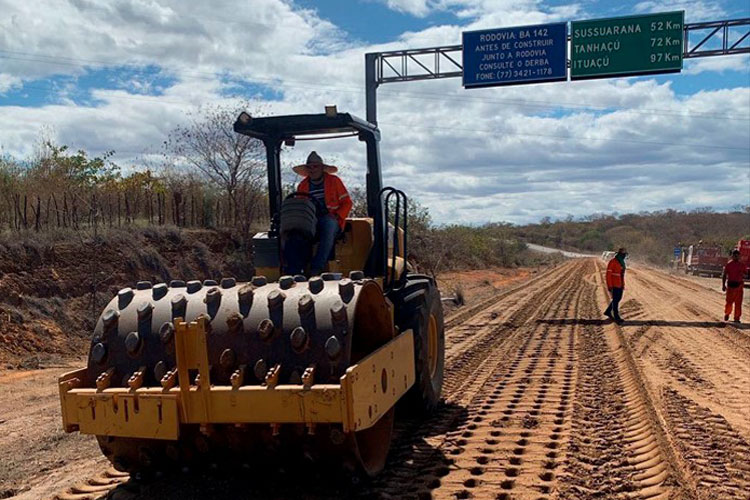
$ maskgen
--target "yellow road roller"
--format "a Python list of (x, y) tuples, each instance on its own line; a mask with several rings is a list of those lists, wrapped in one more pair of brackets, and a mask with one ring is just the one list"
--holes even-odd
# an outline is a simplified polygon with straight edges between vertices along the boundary
[[(260, 140), (266, 148), (270, 230), (254, 235), (255, 275), (249, 282), (237, 282), (234, 278), (153, 284), (145, 281), (119, 291), (99, 317), (91, 341), (87, 366), (59, 377), (59, 390), (64, 430), (95, 435), (103, 453), (119, 471), (136, 473), (231, 460), (247, 463), (277, 454), (338, 462), (356, 473), (374, 476), (384, 467), (392, 436), (396, 403), (400, 414), (425, 415), (438, 405), (443, 378), (444, 346), (443, 317), (440, 295), (433, 277), (412, 272), (407, 262), (407, 198), (401, 190), (382, 186), (378, 127), (354, 116), (330, 108), (321, 114), (256, 117), (241, 112), (234, 125), (235, 132)], [(367, 156), (367, 217), (348, 219), (322, 274), (313, 277), (281, 275), (282, 246), (300, 211), (300, 197), (282, 197), (280, 161), (282, 146), (293, 147), (297, 141), (350, 137), (365, 143)]]

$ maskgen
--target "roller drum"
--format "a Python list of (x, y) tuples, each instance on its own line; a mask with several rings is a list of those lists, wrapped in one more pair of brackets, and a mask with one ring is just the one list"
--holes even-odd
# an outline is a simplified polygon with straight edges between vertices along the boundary
[[(143, 387), (158, 386), (165, 373), (176, 367), (174, 322), (178, 317), (190, 322), (204, 315), (207, 321), (207, 343), (211, 385), (229, 385), (232, 372), (245, 365), (243, 386), (264, 384), (266, 372), (277, 364), (281, 365), (278, 384), (301, 384), (301, 377), (307, 367), (315, 367), (315, 383), (339, 383), (347, 368), (391, 339), (395, 334), (381, 286), (371, 280), (332, 279), (332, 274), (305, 281), (298, 277), (284, 276), (276, 284), (257, 277), (250, 283), (237, 283), (232, 278), (220, 282), (175, 282), (153, 286), (146, 282), (122, 290), (107, 306), (97, 322), (91, 344), (87, 368), (89, 381), (112, 369), (110, 387), (127, 387), (129, 378), (138, 370), (145, 368)], [(182, 465), (200, 458), (232, 457), (244, 462), (275, 450), (318, 459), (329, 458), (373, 475), (382, 468), (390, 441), (393, 417), (392, 409), (372, 428), (348, 435), (341, 432), (341, 425), (321, 425), (313, 435), (302, 425), (284, 425), (278, 434), (268, 425), (217, 425), (201, 433), (197, 425), (181, 425), (179, 442), (98, 436), (103, 451), (118, 469), (133, 472), (153, 469), (152, 463)]]

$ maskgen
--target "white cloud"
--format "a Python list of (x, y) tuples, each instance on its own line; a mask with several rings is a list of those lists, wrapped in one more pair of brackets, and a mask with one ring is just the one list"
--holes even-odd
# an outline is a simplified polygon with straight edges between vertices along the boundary
[(18, 77), (5, 73), (0, 73), (0, 95), (16, 87), (20, 86), (22, 80)]
[(633, 9), (637, 12), (664, 12), (685, 10), (685, 22), (694, 22), (713, 21), (722, 18), (726, 13), (718, 1), (687, 0), (648, 0), (637, 3)]
[(226, 0), (208, 2), (167, 0), (160, 2), (141, 0), (81, 0), (28, 2), (20, 0), (5, 0), (0, 21), (0, 31), (3, 35), (4, 71), (27, 80), (57, 74), (80, 74), (83, 66), (96, 67), (107, 66), (157, 64), (168, 71), (193, 74), (227, 72), (239, 75), (274, 75), (286, 73), (287, 57), (295, 54), (314, 55), (347, 47), (342, 32), (310, 10), (295, 9), (293, 4), (279, 0), (255, 0), (251, 3)]
[(476, 28), (489, 26), (496, 27), (530, 24), (567, 19), (580, 14), (581, 9), (578, 3), (549, 7), (541, 0), (380, 0), (390, 9), (420, 17), (424, 17), (433, 12), (438, 11), (451, 12), (459, 18), (475, 20), (478, 24)]
[(576, 2), (567, 5), (549, 8), (541, 0), (440, 0), (440, 8), (452, 10), (458, 17), (474, 19), (485, 26), (499, 27), (516, 25), (531, 24), (552, 21), (567, 21), (569, 17), (577, 15), (580, 11), (580, 7)]
[(430, 13), (433, 8), (433, 3), (428, 0), (384, 0), (388, 8), (401, 12), (406, 13), (419, 17), (423, 17)]
[[(676, 94), (670, 84), (650, 79), (619, 79), (466, 90), (456, 79), (381, 86), (379, 93), (379, 114), (385, 182), (402, 188), (428, 206), (438, 222), (528, 221), (547, 216), (583, 215), (594, 212), (631, 211), (711, 205), (724, 208), (749, 203), (750, 141), (750, 87), (705, 91), (686, 96)], [(247, 4), (133, 0), (103, 1), (75, 0), (42, 10), (19, 0), (2, 0), (10, 15), (0, 19), (0, 42), (20, 60), (3, 59), (0, 88), (60, 72), (76, 76), (111, 64), (155, 67), (175, 78), (157, 97), (138, 94), (151, 89), (148, 79), (127, 80), (123, 90), (93, 89), (94, 105), (75, 104), (70, 93), (58, 88), (59, 103), (36, 107), (2, 106), (0, 144), (6, 152), (22, 157), (31, 154), (42, 124), (53, 128), (59, 142), (97, 154), (114, 148), (117, 161), (126, 166), (146, 152), (157, 152), (167, 133), (198, 105), (230, 102), (229, 80), (266, 84), (283, 97), (265, 104), (270, 114), (321, 112), (325, 104), (337, 104), (340, 110), (364, 116), (363, 61), (365, 52), (458, 43), (462, 29), (566, 20), (581, 10), (576, 4), (549, 10), (537, 1), (476, 1), (442, 0), (423, 4), (430, 8), (454, 8), (466, 18), (466, 25), (443, 25), (403, 34), (395, 41), (374, 46), (354, 45), (342, 31), (314, 13), (282, 0), (261, 0)], [(284, 156), (289, 165), (303, 158), (312, 147), (342, 167), (342, 176), (349, 185), (364, 184), (365, 160), (361, 144), (353, 139), (299, 144)], [(686, 64), (687, 73), (724, 70), (744, 63), (735, 58), (717, 58)]]
[(738, 55), (692, 59), (686, 59), (684, 63), (684, 74), (694, 75), (706, 72), (712, 72), (723, 73), (729, 71), (735, 71), (750, 74), (750, 56), (746, 54)]

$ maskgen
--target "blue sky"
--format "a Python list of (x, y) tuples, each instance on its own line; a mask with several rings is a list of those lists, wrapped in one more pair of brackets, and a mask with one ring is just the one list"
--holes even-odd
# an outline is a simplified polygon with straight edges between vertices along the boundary
[[(461, 31), (685, 9), (687, 23), (750, 16), (750, 2), (744, 0), (582, 1), (540, 0), (272, 0), (199, 2), (195, 0), (75, 0), (29, 3), (22, 0), (0, 0), (0, 115), (0, 153), (28, 159), (40, 135), (96, 153), (115, 149), (115, 161), (136, 169), (143, 158), (156, 153), (169, 131), (193, 110), (245, 98), (270, 113), (310, 112), (330, 103), (364, 116), (363, 56), (365, 52), (461, 43)], [(721, 209), (750, 204), (750, 57), (734, 56), (686, 61), (682, 74), (463, 90), (459, 79), (383, 85), (378, 95), (384, 166), (387, 181), (412, 187), (412, 194), (433, 210), (437, 222), (480, 222), (505, 220), (521, 222), (597, 212), (684, 209), (710, 205)], [(356, 145), (326, 145), (328, 155), (352, 167), (341, 169), (346, 182), (361, 184), (362, 156)], [(612, 184), (626, 186), (623, 197)], [(291, 159), (305, 153), (294, 150)]]

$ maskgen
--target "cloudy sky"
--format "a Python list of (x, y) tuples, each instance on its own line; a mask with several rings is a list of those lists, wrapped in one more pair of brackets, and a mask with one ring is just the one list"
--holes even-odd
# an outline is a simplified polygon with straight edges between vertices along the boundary
[[(337, 104), (339, 110), (364, 116), (364, 56), (366, 52), (461, 44), (461, 31), (684, 9), (687, 22), (750, 17), (749, 0), (569, 1), (555, 0), (215, 0), (0, 0), (0, 154), (28, 158), (41, 134), (93, 154), (114, 149), (116, 162), (125, 167), (159, 152), (166, 135), (197, 107), (248, 98), (271, 114), (321, 112), (325, 104)], [(427, 206), (438, 223), (504, 221), (519, 223), (597, 213), (705, 207), (727, 209), (750, 204), (750, 57), (733, 56), (687, 60), (681, 74), (463, 90), (460, 78), (383, 85), (378, 92), (385, 183), (401, 188)], [(348, 185), (364, 183), (364, 155), (357, 140), (335, 140), (313, 145), (326, 158), (335, 158)], [(287, 161), (306, 156), (309, 142), (290, 150)]]

